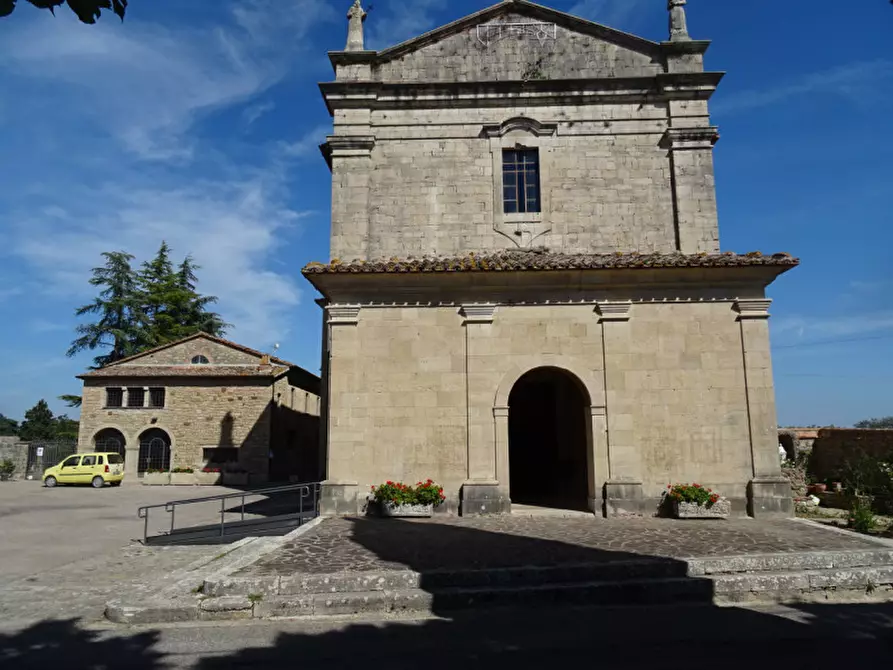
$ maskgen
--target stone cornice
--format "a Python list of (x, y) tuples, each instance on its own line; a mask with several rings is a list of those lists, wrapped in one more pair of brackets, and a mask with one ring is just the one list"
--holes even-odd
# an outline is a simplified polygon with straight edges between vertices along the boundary
[(748, 319), (767, 319), (771, 316), (768, 311), (772, 301), (771, 299), (738, 299), (734, 305), (734, 310), (739, 313), (738, 320)]
[(490, 124), (482, 126), (481, 137), (490, 138), (497, 138), (502, 137), (511, 132), (516, 130), (520, 130), (528, 132), (536, 136), (552, 136), (556, 134), (558, 127), (557, 123), (542, 123), (534, 119), (526, 117), (514, 117), (500, 124)]
[(664, 41), (659, 44), (666, 54), (674, 55), (681, 54), (705, 54), (712, 42), (708, 40), (688, 40), (686, 41)]
[(510, 95), (515, 105), (526, 104), (546, 105), (557, 104), (577, 104), (619, 102), (655, 102), (673, 99), (710, 99), (724, 73), (712, 72), (664, 73), (653, 76), (618, 78), (472, 82), (391, 82), (369, 81), (329, 82), (319, 85), (331, 114), (335, 109), (354, 108), (382, 109), (397, 108), (424, 108), (505, 106), (505, 96)]
[(359, 315), (361, 310), (360, 306), (348, 305), (340, 305), (336, 306), (329, 306), (326, 308), (327, 314), (327, 320), (330, 325), (357, 325), (359, 320)]
[(598, 302), (595, 309), (600, 316), (599, 322), (618, 322), (629, 321), (632, 303), (628, 302)]
[(465, 319), (465, 323), (493, 323), (495, 316), (496, 304), (469, 304), (467, 305), (462, 305), (460, 309), (460, 313)]
[(662, 145), (666, 148), (672, 150), (711, 149), (716, 143), (720, 137), (717, 127), (711, 126), (706, 127), (678, 128), (671, 128), (666, 131), (661, 141)]

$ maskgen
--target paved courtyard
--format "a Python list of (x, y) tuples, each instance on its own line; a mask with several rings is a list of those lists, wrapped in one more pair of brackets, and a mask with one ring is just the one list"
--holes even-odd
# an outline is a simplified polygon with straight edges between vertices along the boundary
[(836, 550), (878, 550), (883, 546), (854, 534), (829, 530), (798, 521), (763, 522), (754, 520), (704, 521), (679, 521), (667, 519), (599, 520), (588, 518), (486, 517), (482, 518), (447, 518), (428, 521), (361, 518), (349, 519), (328, 519), (295, 542), (291, 542), (238, 574), (245, 577), (281, 574), (350, 572), (410, 569), (418, 571), (544, 566), (636, 560), (653, 557), (667, 559)]
[(97, 621), (101, 618), (105, 602), (122, 591), (159, 590), (173, 572), (218, 555), (223, 549), (217, 546), (147, 548), (134, 541), (142, 536), (143, 522), (137, 518), (137, 508), (142, 505), (158, 504), (173, 500), (232, 492), (225, 488), (165, 487), (146, 487), (132, 483), (118, 488), (62, 487), (47, 490), (37, 482), (20, 481), (0, 484), (0, 622), (20, 621), (75, 616)]

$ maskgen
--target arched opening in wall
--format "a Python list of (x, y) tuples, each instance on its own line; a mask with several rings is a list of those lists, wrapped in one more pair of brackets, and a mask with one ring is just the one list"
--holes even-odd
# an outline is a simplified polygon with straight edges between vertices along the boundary
[(94, 449), (96, 452), (111, 453), (119, 453), (124, 459), (126, 456), (126, 438), (119, 430), (112, 428), (106, 428), (99, 431), (94, 438)]
[(170, 469), (171, 453), (171, 438), (163, 429), (153, 428), (144, 432), (140, 437), (140, 443), (138, 469), (138, 473), (142, 474), (150, 470), (159, 470), (166, 471)]
[(540, 368), (528, 372), (516, 382), (509, 397), (509, 450), (510, 496), (513, 503), (587, 511), (589, 494), (588, 471), (588, 435), (589, 399), (583, 384), (568, 372), (554, 368)]
[(779, 436), (779, 442), (785, 453), (788, 460), (796, 460), (797, 455), (796, 450), (795, 440), (793, 435), (789, 433), (781, 433)]

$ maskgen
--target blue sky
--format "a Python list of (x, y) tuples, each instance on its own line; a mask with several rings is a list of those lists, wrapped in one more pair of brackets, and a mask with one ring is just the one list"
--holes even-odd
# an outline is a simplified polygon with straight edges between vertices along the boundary
[[(84, 370), (92, 356), (64, 357), (75, 323), (73, 309), (92, 297), (87, 278), (101, 251), (126, 249), (142, 260), (165, 238), (179, 255), (193, 254), (202, 266), (200, 289), (220, 297), (219, 310), (235, 326), (229, 337), (262, 350), (281, 342), (280, 355), (315, 372), (319, 369), (320, 315), (313, 290), (298, 274), (305, 262), (328, 258), (329, 173), (316, 148), (331, 124), (315, 83), (332, 77), (325, 51), (345, 46), (347, 0), (133, 0), (123, 25), (110, 16), (95, 26), (80, 25), (64, 10), (54, 17), (24, 4), (0, 25), (0, 358), (0, 412), (16, 418), (43, 396), (57, 412), (65, 409), (55, 396), (80, 391), (75, 375)], [(803, 266), (773, 284), (772, 331), (780, 423), (846, 425), (871, 415), (893, 414), (893, 273), (890, 250), (893, 239), (893, 51), (893, 8), (886, 0), (836, 1), (689, 0), (688, 15), (693, 37), (715, 40), (706, 60), (709, 69), (729, 72), (711, 106), (723, 137), (716, 150), (722, 249), (788, 251), (802, 258)], [(367, 47), (382, 48), (492, 4), (484, 0), (376, 0), (367, 21)], [(666, 38), (666, 0), (546, 0), (553, 7), (656, 40)]]

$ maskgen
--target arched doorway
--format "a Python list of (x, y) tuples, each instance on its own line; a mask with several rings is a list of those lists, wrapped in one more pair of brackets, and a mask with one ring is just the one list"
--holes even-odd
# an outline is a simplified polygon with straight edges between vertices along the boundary
[(126, 456), (126, 438), (119, 430), (112, 428), (106, 428), (99, 431), (94, 437), (94, 448), (96, 452), (115, 453), (119, 453), (124, 459)]
[(171, 451), (171, 440), (169, 435), (163, 430), (159, 428), (153, 428), (144, 432), (140, 437), (140, 443), (138, 469), (140, 475), (148, 470), (162, 470), (166, 471), (170, 469)]
[(589, 415), (589, 400), (585, 389), (579, 380), (571, 374), (556, 368), (539, 368), (526, 373), (515, 384), (509, 396), (509, 450), (510, 496), (513, 503), (525, 504), (588, 511), (589, 495), (588, 467), (589, 457), (587, 419)]

